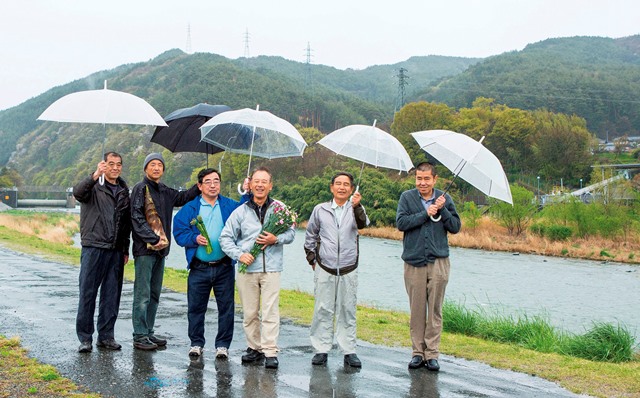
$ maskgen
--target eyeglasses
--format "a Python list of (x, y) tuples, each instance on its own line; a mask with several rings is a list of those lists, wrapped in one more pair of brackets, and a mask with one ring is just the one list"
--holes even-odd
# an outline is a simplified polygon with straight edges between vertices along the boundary
[(220, 180), (205, 180), (200, 184), (204, 185), (217, 186), (221, 184)]

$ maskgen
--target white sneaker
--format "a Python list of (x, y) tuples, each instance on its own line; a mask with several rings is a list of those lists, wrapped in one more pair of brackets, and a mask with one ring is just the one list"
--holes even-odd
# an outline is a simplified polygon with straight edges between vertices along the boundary
[(228, 349), (225, 347), (218, 347), (216, 350), (216, 357), (225, 359), (228, 358)]
[(189, 351), (188, 355), (192, 357), (197, 357), (201, 356), (203, 352), (203, 348), (199, 346), (192, 346)]

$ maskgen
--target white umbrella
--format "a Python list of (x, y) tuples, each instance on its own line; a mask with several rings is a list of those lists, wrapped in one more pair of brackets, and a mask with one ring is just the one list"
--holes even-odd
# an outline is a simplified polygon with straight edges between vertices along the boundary
[[(104, 129), (106, 124), (126, 124), (145, 125), (168, 126), (159, 113), (143, 99), (132, 94), (107, 89), (107, 83), (105, 79), (104, 89), (83, 91), (69, 94), (52, 103), (37, 119), (42, 120), (72, 123), (91, 123), (102, 124)], [(99, 182), (103, 184), (103, 175)], [(104, 156), (104, 139), (102, 151)]]
[[(376, 127), (375, 128), (376, 120), (372, 125), (350, 125), (337, 130), (322, 138), (318, 143), (338, 154), (363, 162), (374, 166), (392, 169), (401, 171), (408, 171), (414, 167), (406, 150), (398, 140), (390, 134)], [(361, 169), (359, 180), (361, 179), (363, 166)]]
[(143, 99), (131, 94), (119, 91), (109, 90), (105, 80), (104, 89), (83, 91), (69, 94), (52, 103), (37, 119), (40, 120), (74, 123), (124, 124), (168, 126), (159, 113)]
[(411, 133), (422, 149), (431, 155), (451, 171), (455, 175), (454, 179), (458, 176), (489, 196), (513, 204), (512, 197), (508, 180), (499, 159), (490, 151), (482, 145), (483, 136), (478, 142), (466, 135), (446, 130), (429, 130)]
[(249, 176), (252, 156), (256, 156), (270, 159), (294, 156), (302, 156), (303, 152), (307, 145), (303, 138), (295, 127), (287, 121), (278, 117), (267, 111), (260, 111), (258, 106), (255, 110), (247, 108), (233, 111), (226, 111), (215, 116), (201, 126), (201, 140), (212, 144), (232, 153), (246, 154), (250, 156), (246, 175)]

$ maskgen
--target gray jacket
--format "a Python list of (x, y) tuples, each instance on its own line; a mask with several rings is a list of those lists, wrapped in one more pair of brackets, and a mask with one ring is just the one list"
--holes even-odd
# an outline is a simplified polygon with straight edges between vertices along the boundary
[[(421, 201), (421, 196), (417, 189), (412, 189), (402, 193), (398, 203), (396, 222), (397, 228), (403, 232), (403, 246), (402, 259), (407, 263), (414, 266), (424, 266), (428, 263), (433, 263), (436, 258), (444, 258), (449, 256), (448, 233), (458, 233), (461, 227), (461, 222), (451, 197), (447, 194), (445, 195), (446, 201), (444, 206), (439, 212), (442, 218), (437, 222), (432, 221), (428, 215)], [(443, 192), (435, 189), (435, 197), (441, 196)]]
[(332, 201), (316, 205), (309, 219), (306, 231), (304, 247), (308, 261), (312, 264), (316, 262), (326, 271), (335, 275), (344, 274), (352, 271), (357, 267), (359, 251), (358, 244), (358, 229), (363, 228), (370, 223), (362, 204), (355, 207), (349, 205), (345, 206), (339, 225), (336, 219), (334, 210), (332, 208)]
[[(234, 260), (238, 260), (243, 253), (249, 253), (253, 246), (262, 229), (262, 224), (252, 205), (253, 201), (249, 201), (240, 206), (231, 213), (220, 235), (219, 242), (223, 251)], [(295, 237), (295, 229), (292, 227), (285, 232), (277, 236), (278, 240), (278, 244), (267, 246), (261, 253), (257, 255), (254, 262), (247, 267), (246, 273), (257, 272), (281, 272), (283, 269), (283, 245), (293, 242)], [(270, 201), (264, 217), (265, 224), (273, 212), (275, 201)]]

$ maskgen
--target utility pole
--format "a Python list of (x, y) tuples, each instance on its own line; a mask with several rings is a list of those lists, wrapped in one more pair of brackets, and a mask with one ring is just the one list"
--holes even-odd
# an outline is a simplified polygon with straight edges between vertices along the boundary
[(191, 36), (190, 28), (190, 24), (188, 24), (187, 29), (186, 51), (187, 54), (191, 54), (192, 53)]
[(408, 81), (409, 77), (407, 74), (408, 70), (402, 67), (398, 70), (398, 74), (396, 76), (398, 79), (398, 92), (396, 104), (395, 111), (396, 112), (404, 106), (405, 96), (405, 87), (409, 84)]

